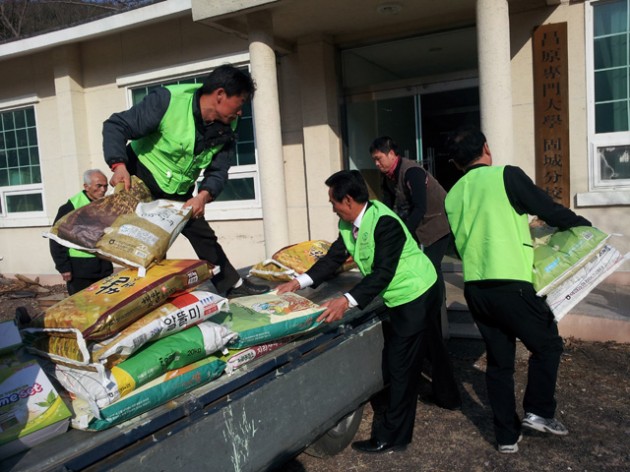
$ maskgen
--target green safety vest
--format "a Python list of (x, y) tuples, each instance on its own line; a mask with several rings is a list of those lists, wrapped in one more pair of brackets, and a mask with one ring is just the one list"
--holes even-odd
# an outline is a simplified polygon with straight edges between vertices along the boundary
[[(75, 209), (85, 206), (91, 202), (83, 190), (70, 198), (69, 200)], [(69, 248), (68, 253), (70, 257), (77, 258), (92, 258), (96, 257), (96, 256), (88, 252), (72, 248)]]
[(533, 246), (526, 213), (520, 216), (512, 206), (507, 195), (503, 178), (504, 166), (485, 166), (469, 170), (452, 188), (447, 195), (445, 202), (446, 211), (455, 239), (456, 246), (462, 259), (464, 281), (497, 280), (506, 280), (533, 281)]
[[(131, 146), (141, 163), (150, 171), (156, 182), (165, 193), (183, 195), (187, 193), (198, 177), (201, 171), (209, 166), (213, 157), (223, 148), (223, 144), (205, 150), (198, 155), (194, 154), (196, 127), (192, 110), (194, 95), (202, 84), (183, 84), (164, 87), (169, 90), (171, 95), (169, 105), (156, 131), (147, 136), (132, 141)], [(238, 120), (234, 120), (231, 124), (232, 131), (236, 129)]]
[(372, 273), (375, 247), (374, 230), (380, 217), (387, 215), (397, 219), (404, 231), (406, 240), (393, 278), (387, 287), (380, 293), (386, 306), (395, 307), (411, 301), (417, 298), (427, 291), (437, 281), (437, 274), (431, 262), (422, 252), (402, 221), (398, 218), (394, 212), (378, 201), (371, 201), (363, 216), (356, 240), (352, 233), (353, 224), (342, 220), (339, 221), (339, 230), (346, 247), (364, 276)]

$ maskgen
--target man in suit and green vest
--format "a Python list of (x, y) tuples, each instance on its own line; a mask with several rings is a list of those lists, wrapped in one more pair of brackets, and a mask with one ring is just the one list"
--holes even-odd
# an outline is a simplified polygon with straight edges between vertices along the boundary
[[(64, 247), (50, 238), (49, 246), (56, 270), (61, 274), (63, 279), (66, 283), (69, 296), (88, 287), (93, 283), (113, 273), (113, 266), (111, 262), (101, 259), (90, 253), (71, 248)], [(86, 170), (83, 176), (84, 184), (84, 189), (73, 196), (63, 205), (59, 209), (54, 221), (56, 222), (65, 215), (76, 209), (80, 208), (104, 196), (108, 187), (106, 176), (98, 169)]]
[(364, 277), (358, 284), (343, 295), (323, 303), (325, 310), (317, 321), (330, 322), (340, 320), (346, 310), (353, 307), (365, 308), (379, 294), (389, 310), (389, 321), (384, 323), (385, 343), (383, 355), (384, 379), (389, 388), (374, 401), (375, 418), (370, 439), (353, 443), (353, 448), (365, 453), (381, 453), (402, 450), (411, 442), (416, 412), (418, 379), (422, 361), (428, 347), (427, 338), (431, 336), (440, 337), (439, 328), (428, 318), (440, 310), (441, 294), (435, 270), (431, 262), (420, 250), (416, 241), (396, 214), (379, 201), (370, 201), (367, 186), (360, 173), (355, 170), (337, 172), (326, 180), (333, 210), (339, 217), (339, 237), (331, 246), (329, 252), (304, 274), (278, 287), (280, 293), (318, 285), (333, 275), (351, 254)]
[[(269, 286), (253, 284), (246, 279), (242, 279), (228, 259), (217, 239), (216, 234), (205, 219), (205, 205), (217, 199), (228, 179), (228, 171), (236, 156), (237, 126), (244, 105), (254, 95), (255, 85), (247, 73), (231, 65), (222, 65), (211, 72), (202, 84), (180, 84), (156, 88), (139, 103), (128, 110), (114, 114), (103, 124), (103, 148), (105, 160), (112, 171), (111, 186), (123, 182), (127, 190), (130, 185), (130, 175), (135, 175), (145, 183), (155, 199), (166, 199), (186, 202), (184, 207), (190, 207), (193, 215), (181, 232), (190, 242), (198, 257), (220, 267), (220, 272), (211, 279), (217, 291), (230, 297), (260, 294), (269, 290)], [(194, 195), (195, 185), (201, 172), (203, 176)]]
[[(555, 390), (558, 369), (563, 346), (553, 314), (544, 300), (537, 296), (533, 284), (533, 244), (528, 223), (528, 215), (535, 215), (550, 225), (563, 230), (577, 226), (591, 226), (589, 221), (556, 202), (530, 179), (518, 166), (492, 166), (492, 155), (483, 133), (475, 127), (465, 126), (454, 132), (448, 143), (448, 151), (453, 163), (465, 173), (447, 193), (445, 206), (457, 249), (462, 259), (465, 297), (470, 311), (486, 344), (487, 356), (486, 380), (489, 400), (493, 411), (495, 433), (500, 453), (516, 453), (522, 427), (556, 435), (568, 435), (568, 429), (555, 418), (556, 405)], [(517, 414), (514, 385), (516, 338), (520, 339), (530, 352), (527, 387), (523, 399), (524, 417), (522, 422)]]

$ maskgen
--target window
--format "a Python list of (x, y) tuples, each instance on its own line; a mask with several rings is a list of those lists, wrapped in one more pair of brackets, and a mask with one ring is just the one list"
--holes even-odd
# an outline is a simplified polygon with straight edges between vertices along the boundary
[(589, 120), (590, 153), (591, 167), (590, 184), (591, 190), (630, 189), (630, 0), (601, 0), (591, 3), (590, 18), (586, 25), (592, 25), (592, 51), (588, 56), (591, 71), (590, 84), (591, 106)]
[(42, 216), (44, 211), (42, 182), (34, 107), (29, 106), (20, 108), (0, 110), (0, 216), (3, 220), (28, 216)]
[[(243, 107), (242, 114), (239, 120), (236, 160), (232, 165), (229, 172), (229, 179), (217, 200), (207, 207), (206, 213), (209, 219), (261, 218), (262, 214), (259, 186), (251, 102), (249, 102)], [(165, 81), (155, 82), (136, 87), (130, 89), (132, 104), (137, 104), (153, 89), (162, 86), (185, 83), (201, 83), (210, 71), (201, 74)]]

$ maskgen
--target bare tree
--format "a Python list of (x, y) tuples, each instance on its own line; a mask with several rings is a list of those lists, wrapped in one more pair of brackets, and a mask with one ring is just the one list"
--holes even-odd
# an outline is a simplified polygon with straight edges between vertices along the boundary
[(116, 0), (0, 0), (0, 42), (7, 42), (72, 26), (107, 16), (161, 1), (164, 0), (132, 0), (128, 1)]

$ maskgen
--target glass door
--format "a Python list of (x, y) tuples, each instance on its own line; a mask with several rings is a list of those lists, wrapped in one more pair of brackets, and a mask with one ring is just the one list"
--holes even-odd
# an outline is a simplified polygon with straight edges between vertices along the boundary
[(416, 108), (414, 96), (391, 98), (366, 102), (350, 103), (347, 108), (348, 150), (348, 168), (360, 170), (367, 182), (372, 197), (380, 198), (380, 177), (369, 152), (369, 147), (373, 140), (380, 136), (389, 136), (398, 143), (401, 155), (414, 160), (418, 159)]
[(367, 101), (350, 102), (346, 107), (347, 127), (347, 147), (348, 169), (359, 169), (368, 183), (372, 197), (380, 198), (380, 176), (370, 156), (369, 147), (372, 141), (378, 136), (389, 136), (398, 144), (401, 155), (419, 162), (448, 190), (462, 174), (450, 163), (444, 148), (447, 134), (462, 124), (479, 124), (479, 107), (478, 88), (475, 86), (466, 88)]

